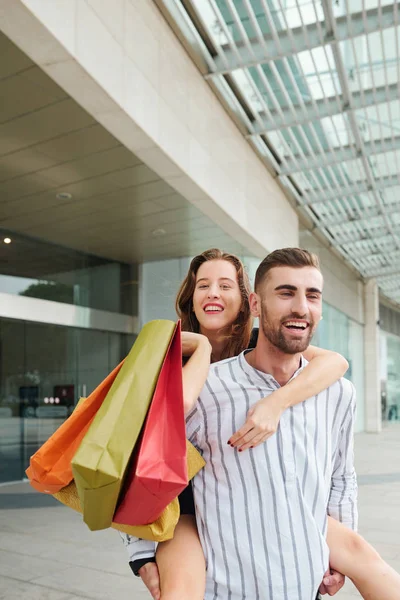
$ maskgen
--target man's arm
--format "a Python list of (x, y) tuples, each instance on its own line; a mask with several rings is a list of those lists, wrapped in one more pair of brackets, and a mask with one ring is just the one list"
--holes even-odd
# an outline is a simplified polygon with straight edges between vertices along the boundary
[(345, 387), (342, 399), (346, 406), (346, 411), (341, 426), (336, 454), (333, 467), (330, 496), (328, 504), (328, 514), (351, 529), (357, 530), (358, 520), (357, 497), (357, 483), (354, 465), (354, 425), (356, 401), (356, 395), (354, 387), (349, 381), (344, 380), (343, 384)]

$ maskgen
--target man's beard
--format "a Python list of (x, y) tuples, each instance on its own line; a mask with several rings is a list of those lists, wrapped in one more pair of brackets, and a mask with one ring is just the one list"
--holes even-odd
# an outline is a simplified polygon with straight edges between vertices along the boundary
[[(303, 352), (307, 349), (309, 345), (314, 332), (315, 326), (313, 321), (308, 316), (307, 320), (304, 315), (293, 313), (283, 318), (278, 325), (274, 324), (269, 318), (267, 309), (263, 306), (262, 306), (260, 318), (260, 327), (270, 343), (281, 351), (286, 354), (295, 354)], [(306, 319), (309, 325), (307, 329), (307, 334), (299, 339), (290, 338), (285, 336), (285, 330), (283, 323), (291, 320), (292, 319)]]

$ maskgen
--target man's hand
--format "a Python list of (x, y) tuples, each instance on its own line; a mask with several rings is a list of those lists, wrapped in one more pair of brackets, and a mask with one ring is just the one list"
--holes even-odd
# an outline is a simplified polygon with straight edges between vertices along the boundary
[(324, 578), (320, 586), (319, 591), (321, 595), (327, 594), (331, 596), (335, 595), (343, 586), (345, 582), (345, 576), (338, 572), (331, 569), (325, 573)]
[(154, 600), (160, 600), (161, 597), (159, 573), (157, 565), (155, 562), (148, 562), (139, 569), (138, 573), (144, 583), (148, 589), (151, 595)]
[(280, 418), (283, 411), (281, 404), (273, 401), (268, 398), (264, 398), (255, 404), (248, 412), (245, 424), (232, 436), (228, 442), (231, 446), (236, 447), (241, 451), (254, 447), (266, 441), (271, 436), (276, 433)]

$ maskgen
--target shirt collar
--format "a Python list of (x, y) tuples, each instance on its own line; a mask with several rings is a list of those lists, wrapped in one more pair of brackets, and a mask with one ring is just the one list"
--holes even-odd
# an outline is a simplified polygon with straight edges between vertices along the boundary
[[(270, 387), (277, 389), (281, 387), (280, 385), (271, 374), (265, 373), (253, 367), (249, 364), (245, 358), (245, 354), (251, 351), (251, 349), (245, 349), (242, 353), (238, 355), (238, 361), (240, 366), (248, 378), (252, 383), (257, 383), (255, 382), (266, 384)], [(307, 365), (308, 361), (301, 355), (299, 368), (295, 372), (289, 381), (296, 377)]]

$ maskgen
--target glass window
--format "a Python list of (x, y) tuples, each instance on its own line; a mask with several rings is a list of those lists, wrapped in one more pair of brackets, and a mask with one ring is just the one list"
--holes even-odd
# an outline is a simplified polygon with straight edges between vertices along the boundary
[(386, 402), (383, 408), (384, 417), (389, 421), (396, 421), (400, 419), (400, 338), (394, 335), (386, 334), (386, 385), (384, 390), (386, 393)]
[(326, 303), (323, 304), (323, 319), (320, 323), (313, 341), (317, 346), (338, 352), (344, 356), (349, 362), (349, 368), (345, 377), (352, 381), (355, 386), (357, 394), (357, 414), (355, 426), (355, 431), (363, 431), (365, 428), (364, 422), (365, 418), (364, 403), (364, 330), (362, 325), (354, 321), (337, 309)]
[(0, 230), (0, 237), (10, 237), (12, 243), (0, 245), (0, 292), (54, 301), (118, 313), (133, 315), (137, 315), (137, 296), (138, 292), (137, 277), (137, 266), (124, 264), (88, 255), (69, 249)]
[(4, 319), (0, 319), (0, 482), (18, 480), (23, 478), (31, 456), (71, 413), (80, 396), (87, 396), (121, 360), (129, 351), (136, 336), (80, 329)]

